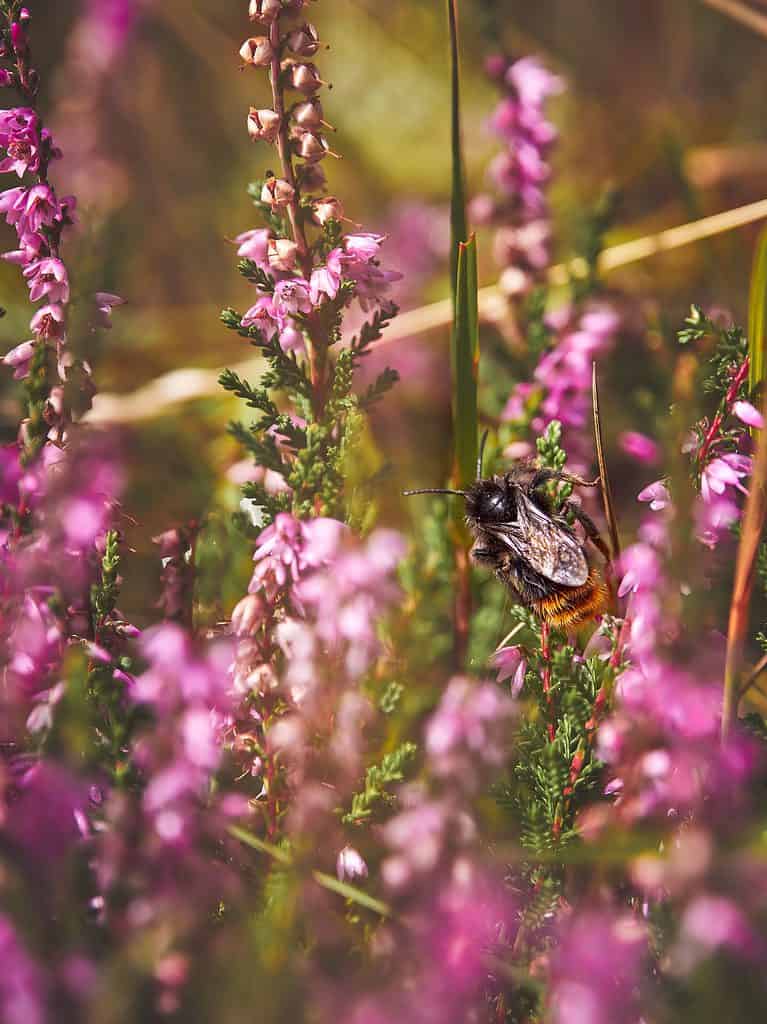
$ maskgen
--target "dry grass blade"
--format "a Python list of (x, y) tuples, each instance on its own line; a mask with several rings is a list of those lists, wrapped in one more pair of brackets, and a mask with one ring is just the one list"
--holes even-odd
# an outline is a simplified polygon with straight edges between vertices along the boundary
[[(87, 416), (88, 421), (96, 423), (139, 422), (167, 412), (169, 406), (179, 402), (208, 397), (219, 392), (218, 379), (222, 368), (211, 371), (190, 368), (164, 374), (135, 392), (123, 395), (105, 393), (95, 396), (94, 407)], [(746, 205), (605, 249), (599, 259), (599, 273), (603, 275), (627, 265), (734, 230), (767, 217), (767, 199)], [(450, 298), (399, 314), (378, 346), (391, 344), (432, 330), (449, 326), (453, 318), (453, 304)], [(506, 308), (502, 292), (495, 286), (486, 286), (478, 290), (479, 320), (498, 320)], [(566, 283), (570, 274), (578, 276), (586, 272), (585, 261), (576, 259), (567, 264), (561, 264), (551, 268), (549, 276), (552, 283)], [(262, 365), (261, 359), (249, 359), (232, 368), (241, 376), (253, 375)]]
[[(742, 689), (740, 675), (745, 641), (748, 627), (749, 611), (755, 575), (758, 551), (767, 515), (767, 429), (761, 429), (759, 435), (750, 487), (744, 511), (740, 541), (738, 549), (728, 629), (722, 724), (722, 736), (725, 741), (731, 733), (737, 719), (738, 707)], [(763, 412), (767, 416), (767, 401), (763, 401)]]
[(767, 37), (767, 16), (759, 13), (739, 0), (701, 0), (705, 5), (722, 13), (726, 14), (746, 27), (751, 29), (757, 33)]
[(598, 389), (597, 364), (592, 363), (592, 403), (596, 451), (600, 477), (604, 511), (610, 537), (612, 559), (615, 563), (620, 556), (620, 544), (617, 523), (604, 453), (604, 447)]

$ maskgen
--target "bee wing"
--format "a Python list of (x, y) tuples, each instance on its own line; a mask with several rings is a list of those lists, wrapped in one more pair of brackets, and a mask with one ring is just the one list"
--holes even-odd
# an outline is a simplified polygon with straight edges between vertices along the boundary
[(586, 582), (589, 571), (588, 564), (581, 546), (575, 536), (552, 520), (549, 515), (539, 508), (519, 491), (516, 496), (517, 504), (517, 518), (513, 523), (483, 526), (536, 571), (553, 582), (570, 586), (580, 586)]

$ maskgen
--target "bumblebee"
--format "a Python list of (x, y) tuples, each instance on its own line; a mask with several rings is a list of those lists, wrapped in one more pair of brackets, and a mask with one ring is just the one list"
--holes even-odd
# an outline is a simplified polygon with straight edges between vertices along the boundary
[(455, 494), (465, 498), (466, 520), (475, 538), (471, 554), (475, 561), (493, 568), (497, 578), (514, 592), (520, 602), (534, 612), (541, 621), (555, 628), (566, 630), (574, 629), (605, 611), (609, 603), (609, 590), (599, 569), (590, 563), (585, 549), (570, 525), (570, 516), (582, 524), (587, 538), (609, 563), (610, 554), (591, 518), (575, 502), (565, 501), (556, 511), (545, 489), (547, 482), (560, 481), (582, 486), (596, 486), (599, 481), (587, 481), (577, 476), (536, 466), (530, 461), (519, 461), (505, 475), (482, 479), (481, 472), (485, 435), (480, 449), (476, 482), (467, 490), (431, 488), (404, 492), (407, 496), (415, 494)]

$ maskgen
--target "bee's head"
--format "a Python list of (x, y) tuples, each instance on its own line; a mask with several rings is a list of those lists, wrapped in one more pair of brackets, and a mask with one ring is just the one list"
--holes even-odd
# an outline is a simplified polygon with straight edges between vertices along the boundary
[(513, 489), (507, 486), (504, 481), (500, 481), (496, 478), (478, 481), (466, 494), (466, 513), (468, 518), (474, 520), (479, 524), (506, 522), (515, 518), (515, 507)]

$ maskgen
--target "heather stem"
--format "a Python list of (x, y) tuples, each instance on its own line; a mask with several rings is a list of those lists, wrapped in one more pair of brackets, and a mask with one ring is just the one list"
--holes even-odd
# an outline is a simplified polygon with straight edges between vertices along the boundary
[[(271, 24), (269, 39), (273, 53), (270, 70), (273, 108), (279, 119), (279, 127), (276, 143), (281, 165), (282, 178), (293, 188), (293, 195), (287, 205), (287, 211), (293, 237), (298, 248), (297, 257), (304, 277), (308, 280), (312, 272), (312, 253), (306, 237), (300, 205), (300, 191), (292, 161), (288, 133), (288, 119), (286, 112), (284, 92), (281, 82), (281, 64), (282, 46), (280, 34), (280, 19), (276, 18)], [(314, 396), (314, 411), (319, 419), (322, 414), (325, 403), (327, 367), (326, 345), (314, 336), (309, 322), (306, 333), (306, 344), (310, 375)]]

